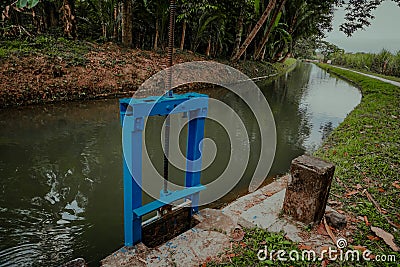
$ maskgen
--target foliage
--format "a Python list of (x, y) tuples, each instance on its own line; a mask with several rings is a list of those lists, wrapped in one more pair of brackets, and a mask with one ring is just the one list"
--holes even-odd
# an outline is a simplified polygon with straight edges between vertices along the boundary
[[(347, 36), (351, 36), (356, 30), (364, 29), (370, 25), (370, 21), (375, 18), (371, 11), (376, 9), (384, 0), (366, 0), (362, 1), (358, 0), (350, 0), (349, 2), (341, 1), (341, 5), (346, 4), (346, 10), (347, 12), (345, 16), (345, 22), (340, 26), (340, 30), (344, 32)], [(392, 0), (395, 2), (400, 6), (400, 0)]]
[(334, 58), (333, 63), (339, 65), (356, 69), (387, 75), (393, 76), (400, 77), (400, 51), (395, 54), (390, 53), (388, 50), (383, 49), (380, 53), (376, 54), (368, 53), (362, 53), (350, 54), (352, 53), (341, 54)]
[(335, 45), (323, 40), (317, 40), (317, 45), (318, 49), (324, 57), (325, 60), (331, 60), (335, 58), (339, 57), (344, 54), (344, 50)]
[(296, 58), (301, 59), (313, 59), (317, 56), (315, 52), (318, 47), (316, 38), (312, 36), (310, 37), (303, 37), (299, 39), (299, 41), (294, 44), (293, 49), (293, 56)]
[(17, 5), (18, 8), (23, 8), (27, 7), (28, 8), (32, 8), (36, 6), (39, 2), (39, 0), (18, 0), (16, 5)]
[[(22, 39), (44, 34), (60, 37), (64, 35), (69, 26), (64, 19), (76, 17), (78, 38), (92, 41), (105, 42), (109, 41), (116, 42), (122, 42), (123, 5), (127, 2), (131, 2), (133, 15), (131, 19), (133, 40), (131, 46), (143, 49), (149, 49), (160, 48), (165, 51), (167, 44), (168, 19), (169, 13), (168, 1), (142, 0), (69, 0), (76, 16), (65, 16), (64, 0), (19, 0), (15, 2), (8, 0), (0, 3), (0, 12), (2, 12), (2, 22), (0, 22), (0, 35), (4, 38), (13, 39), (17, 38)], [(178, 0), (177, 5), (176, 33), (186, 31), (187, 34), (177, 35), (176, 42), (180, 42), (179, 36), (186, 36), (184, 48), (188, 48), (194, 52), (207, 53), (212, 57), (227, 58), (233, 53), (238, 41), (243, 41), (255, 26), (269, 2), (268, 0), (235, 0), (231, 1), (203, 0), (198, 1)], [(254, 53), (256, 47), (261, 50), (259, 46), (263, 37), (267, 30), (269, 25), (273, 25), (268, 40), (262, 48), (265, 48), (265, 59), (271, 61), (278, 61), (285, 58), (301, 40), (323, 35), (324, 29), (330, 29), (334, 8), (338, 0), (319, 1), (313, 0), (287, 0), (281, 10), (276, 6), (252, 42), (246, 51), (246, 58), (250, 58)]]
[[(368, 224), (379, 227), (394, 235), (396, 243), (400, 243), (400, 235), (398, 229), (400, 225), (399, 209), (400, 200), (397, 196), (399, 192), (400, 170), (400, 158), (399, 153), (400, 135), (398, 130), (400, 126), (400, 88), (395, 86), (363, 75), (340, 69), (325, 64), (319, 65), (324, 68), (351, 81), (360, 87), (363, 95), (362, 101), (333, 132), (315, 154), (336, 164), (335, 180), (332, 184), (331, 195), (341, 206), (345, 210), (349, 212), (356, 218), (365, 217), (369, 220), (367, 224), (364, 220), (357, 220), (357, 230), (354, 236), (354, 243), (365, 246), (376, 255), (380, 254), (395, 255), (398, 260), (400, 253), (396, 253), (380, 239), (372, 238), (373, 234)], [(369, 193), (383, 210), (385, 214), (381, 214), (376, 207), (365, 194), (364, 190)], [(393, 225), (389, 224), (390, 220)]]
[(292, 1), (287, 1), (282, 17), (283, 21), (287, 26), (287, 31), (291, 37), (291, 42), (286, 42), (282, 40), (283, 36), (276, 33), (273, 35), (275, 36), (271, 42), (276, 41), (270, 48), (273, 52), (271, 58), (272, 61), (279, 60), (280, 56), (285, 53), (294, 53), (293, 48), (301, 41), (305, 39), (319, 39), (324, 37), (326, 30), (332, 30), (332, 21), (335, 7), (338, 3), (338, 0), (320, 1), (290, 0)]

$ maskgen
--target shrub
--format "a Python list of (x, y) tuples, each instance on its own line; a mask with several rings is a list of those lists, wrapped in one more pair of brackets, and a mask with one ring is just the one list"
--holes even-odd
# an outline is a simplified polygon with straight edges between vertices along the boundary
[(381, 74), (393, 76), (400, 77), (400, 51), (393, 55), (389, 50), (383, 49), (380, 53), (376, 54), (370, 53), (354, 53), (356, 54), (349, 53), (338, 55), (333, 61), (334, 64), (357, 69), (370, 71)]

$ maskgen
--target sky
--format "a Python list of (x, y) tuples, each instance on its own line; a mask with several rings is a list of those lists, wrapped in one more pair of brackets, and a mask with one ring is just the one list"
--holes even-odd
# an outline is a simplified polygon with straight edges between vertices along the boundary
[(339, 31), (339, 25), (343, 23), (345, 12), (344, 7), (340, 9), (336, 10), (333, 23), (333, 31), (328, 33), (325, 40), (336, 45), (340, 48), (345, 49), (346, 52), (364, 52), (379, 53), (384, 48), (394, 53), (400, 50), (400, 7), (392, 1), (386, 0), (373, 12), (375, 19), (371, 21), (371, 25), (364, 30), (360, 30), (354, 33), (352, 37), (347, 37), (343, 32)]

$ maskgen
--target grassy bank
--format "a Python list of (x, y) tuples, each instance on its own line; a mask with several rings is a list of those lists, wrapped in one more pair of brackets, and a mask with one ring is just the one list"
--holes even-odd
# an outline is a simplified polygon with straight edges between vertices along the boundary
[[(19, 40), (0, 40), (0, 108), (11, 107), (60, 101), (83, 100), (109, 97), (130, 96), (144, 81), (167, 66), (167, 57), (166, 53), (141, 50), (137, 49), (126, 49), (112, 43), (98, 44), (80, 41), (73, 41), (62, 38), (56, 38), (49, 36), (39, 36), (33, 39)], [(236, 63), (232, 66), (242, 71), (250, 77), (258, 77), (284, 72), (297, 61), (289, 59), (284, 63), (271, 64), (263, 62), (248, 61)], [(176, 51), (174, 60), (175, 64), (191, 61), (208, 60), (203, 55), (187, 52)], [(228, 60), (215, 60), (225, 64), (231, 64)]]
[(400, 88), (381, 81), (348, 71), (342, 70), (322, 63), (319, 66), (341, 77), (350, 81), (359, 87), (363, 96), (361, 103), (353, 110), (339, 127), (334, 130), (325, 143), (316, 153), (316, 155), (332, 162), (336, 165), (335, 179), (332, 185), (331, 198), (339, 202), (338, 208), (354, 215), (357, 220), (357, 229), (354, 235), (354, 243), (365, 246), (375, 254), (396, 254), (400, 260), (400, 254), (395, 252), (381, 239), (375, 237), (369, 226), (377, 226), (392, 234), (396, 243), (400, 244), (400, 139)]
[(372, 75), (383, 78), (388, 80), (397, 81), (395, 82), (400, 82), (400, 77), (397, 77), (385, 75), (377, 73), (375, 73), (373, 72), (360, 69), (349, 68), (349, 69), (353, 69), (353, 70), (361, 72), (367, 74)]

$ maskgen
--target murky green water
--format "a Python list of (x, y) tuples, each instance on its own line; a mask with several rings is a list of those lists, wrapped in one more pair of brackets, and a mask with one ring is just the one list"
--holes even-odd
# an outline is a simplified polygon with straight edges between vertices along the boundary
[[(98, 101), (39, 106), (0, 111), (0, 266), (42, 265), (54, 266), (77, 257), (83, 257), (93, 265), (97, 265), (98, 261), (123, 245), (123, 196), (121, 150), (121, 133), (117, 100)], [(264, 81), (259, 84), (273, 111), (277, 127), (278, 142), (276, 156), (269, 176), (287, 172), (292, 159), (306, 152), (312, 152), (360, 101), (361, 96), (358, 90), (347, 83), (332, 77), (324, 71), (311, 64), (300, 64), (294, 71), (273, 81)], [(247, 106), (236, 96), (224, 90), (207, 90), (210, 96), (223, 101), (238, 111), (249, 132), (251, 153), (249, 165), (242, 180), (231, 193), (215, 205), (232, 200), (245, 193), (258, 158), (259, 137), (254, 120)], [(223, 171), (230, 153), (225, 147), (230, 144), (223, 128), (214, 122), (206, 121), (206, 137), (212, 138), (219, 149), (215, 161), (202, 175), (203, 183), (213, 180)], [(149, 153), (156, 167), (161, 169), (160, 138), (157, 128), (162, 120), (155, 120), (149, 127), (154, 130), (146, 137), (154, 141)], [(171, 169), (171, 176), (179, 176), (179, 170)]]

